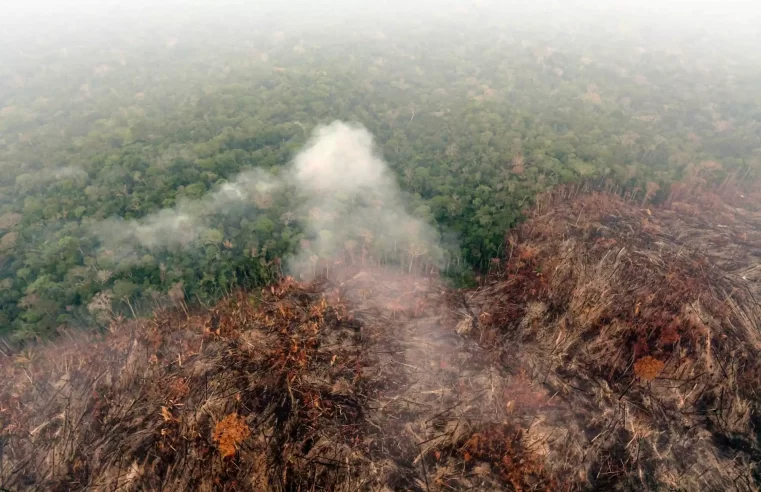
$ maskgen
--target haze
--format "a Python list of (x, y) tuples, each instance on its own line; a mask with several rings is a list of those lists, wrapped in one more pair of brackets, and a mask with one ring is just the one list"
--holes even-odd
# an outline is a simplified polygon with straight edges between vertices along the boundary
[(608, 30), (612, 24), (645, 29), (652, 35), (663, 36), (681, 35), (699, 32), (714, 35), (721, 40), (733, 39), (746, 45), (748, 36), (758, 37), (761, 6), (752, 0), (674, 0), (654, 1), (614, 0), (610, 1), (592, 0), (572, 1), (542, 0), (531, 2), (479, 0), (409, 1), (394, 0), (383, 2), (338, 0), (320, 1), (291, 0), (284, 2), (268, 0), (252, 2), (239, 1), (165, 0), (154, 2), (139, 0), (129, 2), (81, 0), (67, 1), (34, 0), (27, 2), (14, 1), (5, 6), (0, 25), (8, 32), (25, 35), (54, 35), (58, 31), (74, 32), (91, 29), (120, 31), (125, 28), (186, 28), (191, 32), (211, 25), (221, 29), (251, 27), (281, 28), (307, 24), (317, 28), (340, 25), (345, 28), (360, 25), (386, 28), (395, 25), (424, 24), (436, 21), (446, 21), (451, 25), (470, 26), (511, 25), (517, 27), (528, 25), (537, 29), (555, 29), (559, 26), (577, 32), (592, 26)]
[[(759, 5), (738, 1), (499, 2), (495, 1), (207, 1), (61, 2), (33, 0), (6, 5), (0, 23), (0, 249), (0, 282), (4, 285), (1, 324), (11, 332), (45, 332), (66, 323), (86, 326), (90, 321), (85, 307), (97, 293), (121, 286), (132, 304), (122, 313), (181, 282), (191, 296), (211, 301), (234, 286), (258, 286), (272, 279), (280, 264), (314, 265), (360, 257), (443, 273), (469, 283), (505, 253), (504, 232), (519, 222), (537, 194), (574, 180), (612, 181), (644, 203), (676, 181), (711, 171), (713, 181), (755, 176), (761, 167)], [(329, 153), (305, 180), (294, 177), (304, 152), (323, 152)], [(325, 141), (310, 140), (322, 127), (338, 130)], [(379, 212), (368, 189), (388, 208)]]

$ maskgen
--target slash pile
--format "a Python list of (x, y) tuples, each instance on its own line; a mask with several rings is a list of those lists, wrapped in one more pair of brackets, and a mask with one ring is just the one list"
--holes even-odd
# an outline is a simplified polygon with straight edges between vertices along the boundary
[(751, 208), (730, 207), (714, 195), (696, 195), (685, 202), (673, 197), (663, 208), (650, 210), (611, 194), (586, 193), (576, 198), (573, 189), (562, 188), (540, 200), (531, 218), (508, 235), (509, 260), (496, 268), (469, 301), (479, 323), (472, 335), (506, 370), (523, 374), (550, 397), (551, 403), (544, 408), (533, 407), (522, 416), (532, 423), (530, 435), (541, 443), (541, 451), (555, 476), (565, 483), (584, 482), (597, 489), (758, 490), (761, 477), (761, 308), (757, 300), (761, 225), (761, 214)]
[(12, 490), (367, 490), (493, 490), (507, 483), (519, 489), (547, 490), (552, 483), (539, 459), (525, 445), (521, 428), (508, 422), (500, 377), (482, 356), (477, 345), (458, 336), (454, 328), (465, 315), (461, 297), (434, 279), (424, 279), (395, 271), (346, 269), (335, 273), (335, 280), (303, 284), (287, 278), (255, 295), (237, 294), (200, 313), (159, 312), (151, 319), (114, 323), (111, 332), (101, 337), (79, 335), (2, 360), (0, 486)]
[(193, 315), (160, 312), (153, 319), (114, 324), (112, 334), (96, 339), (82, 337), (18, 355), (3, 364), (2, 402), (3, 454), (1, 482), (12, 490), (38, 487), (50, 490), (106, 489), (111, 490), (261, 490), (270, 484), (282, 490), (296, 489), (300, 483), (310, 483), (319, 488), (330, 488), (337, 482), (352, 483), (353, 446), (358, 441), (362, 411), (358, 326), (339, 301), (328, 306), (320, 285), (301, 285), (288, 279), (267, 289), (257, 298), (241, 294), (230, 297), (208, 311)]

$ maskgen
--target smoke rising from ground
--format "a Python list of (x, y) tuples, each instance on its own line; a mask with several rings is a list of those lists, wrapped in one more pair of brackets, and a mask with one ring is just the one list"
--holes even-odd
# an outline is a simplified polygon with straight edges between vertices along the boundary
[(364, 127), (337, 121), (329, 125), (318, 127), (305, 147), (279, 176), (257, 170), (246, 172), (197, 200), (182, 199), (174, 206), (136, 220), (111, 219), (98, 223), (94, 229), (104, 248), (122, 267), (137, 259), (141, 252), (160, 253), (187, 252), (211, 243), (219, 244), (226, 239), (217, 225), (236, 218), (254, 219), (275, 200), (295, 200), (293, 220), (300, 224), (304, 235), (297, 253), (287, 261), (291, 273), (310, 277), (333, 265), (373, 261), (398, 264), (409, 270), (442, 266), (443, 253), (437, 242), (437, 233), (432, 227), (407, 212), (397, 184), (375, 147), (372, 135)]
[(407, 213), (397, 185), (386, 164), (377, 153), (371, 135), (362, 127), (336, 122), (328, 126), (317, 129), (308, 145), (294, 160), (292, 172), (293, 183), (304, 199), (300, 215), (307, 218), (304, 224), (309, 243), (291, 262), (291, 267), (300, 272), (314, 270), (317, 259), (344, 256), (350, 261), (387, 260), (414, 266), (415, 257), (424, 256), (439, 264), (441, 257), (435, 231), (428, 225)]

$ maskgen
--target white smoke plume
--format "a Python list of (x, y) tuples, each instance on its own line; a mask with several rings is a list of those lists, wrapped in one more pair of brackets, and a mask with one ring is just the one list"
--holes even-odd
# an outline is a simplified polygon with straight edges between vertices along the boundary
[(423, 266), (414, 262), (424, 257), (431, 265), (440, 266), (442, 251), (438, 245), (436, 232), (427, 224), (409, 214), (406, 210), (397, 185), (386, 164), (377, 153), (371, 135), (362, 127), (336, 122), (326, 127), (318, 128), (307, 146), (293, 161), (292, 178), (296, 189), (302, 193), (304, 200), (301, 216), (305, 218), (305, 230), (310, 240), (289, 265), (297, 272), (315, 271), (318, 259), (341, 257), (353, 262), (379, 261), (403, 264), (410, 268)]
[(438, 243), (436, 231), (423, 221), (410, 215), (405, 208), (399, 189), (385, 162), (378, 153), (371, 134), (361, 126), (337, 121), (329, 125), (317, 128), (306, 146), (279, 176), (260, 171), (245, 172), (198, 200), (183, 200), (175, 206), (137, 220), (110, 219), (96, 225), (95, 230), (105, 248), (121, 262), (136, 258), (141, 249), (150, 252), (184, 252), (211, 242), (219, 242), (217, 226), (221, 217), (244, 216), (250, 219), (280, 196), (296, 200), (295, 217), (304, 232), (304, 238), (296, 255), (287, 261), (291, 273), (311, 277), (334, 264), (377, 262), (398, 264), (411, 271), (440, 267), (444, 254)]
[(219, 243), (223, 238), (216, 237), (219, 233), (216, 227), (220, 215), (252, 215), (256, 213), (256, 203), (262, 203), (273, 192), (278, 190), (283, 182), (275, 179), (271, 174), (259, 171), (250, 171), (239, 175), (231, 182), (197, 200), (180, 199), (174, 207), (164, 209), (137, 220), (125, 220), (121, 218), (114, 218), (100, 222), (93, 227), (96, 234), (101, 240), (104, 250), (120, 264), (125, 266), (136, 260), (141, 249), (154, 253), (166, 252), (171, 253), (187, 252), (209, 243)]

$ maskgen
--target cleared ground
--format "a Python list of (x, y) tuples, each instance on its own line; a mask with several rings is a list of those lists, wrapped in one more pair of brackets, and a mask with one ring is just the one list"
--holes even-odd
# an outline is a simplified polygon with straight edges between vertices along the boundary
[(183, 305), (148, 319), (115, 323), (103, 338), (71, 334), (56, 343), (0, 358), (1, 486), (10, 490), (289, 490), (757, 490), (761, 481), (759, 434), (761, 375), (758, 291), (761, 217), (747, 198), (675, 192), (661, 209), (647, 209), (611, 194), (564, 188), (542, 198), (527, 222), (508, 235), (505, 260), (495, 261), (479, 288), (467, 291), (450, 290), (439, 278), (424, 278), (374, 266), (341, 268), (320, 282), (300, 283), (288, 278), (257, 293), (239, 293), (206, 310), (192, 313)]

